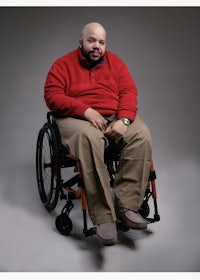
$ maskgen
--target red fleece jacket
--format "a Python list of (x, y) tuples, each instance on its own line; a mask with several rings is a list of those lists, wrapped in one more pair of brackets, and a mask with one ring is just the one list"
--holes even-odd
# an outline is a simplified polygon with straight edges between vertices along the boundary
[(82, 116), (86, 109), (90, 107), (96, 110), (103, 115), (112, 114), (116, 113), (118, 118), (125, 117), (134, 120), (137, 110), (137, 88), (124, 62), (116, 55), (107, 50), (105, 53), (104, 58), (99, 64), (92, 68), (90, 68), (79, 48), (67, 54), (56, 60), (49, 70), (44, 87), (44, 97), (47, 105), (50, 110), (59, 110), (62, 116)]

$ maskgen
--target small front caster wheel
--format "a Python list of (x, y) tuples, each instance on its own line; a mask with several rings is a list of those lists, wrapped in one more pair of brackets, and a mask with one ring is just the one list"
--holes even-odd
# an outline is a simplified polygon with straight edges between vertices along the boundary
[(56, 228), (60, 234), (65, 235), (63, 236), (67, 236), (71, 233), (72, 229), (73, 225), (72, 227), (72, 222), (70, 218), (64, 214), (60, 214), (62, 215), (57, 216), (55, 223)]

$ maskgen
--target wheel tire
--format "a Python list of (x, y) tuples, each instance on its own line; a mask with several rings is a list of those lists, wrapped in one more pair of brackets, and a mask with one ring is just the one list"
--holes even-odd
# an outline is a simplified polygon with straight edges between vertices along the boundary
[(60, 233), (65, 236), (67, 236), (71, 233), (73, 225), (72, 226), (72, 222), (70, 218), (64, 214), (60, 214), (62, 215), (57, 216), (55, 223), (56, 228), (58, 231)]
[(144, 200), (141, 207), (139, 211), (140, 215), (144, 218), (147, 218), (148, 217), (150, 212), (150, 208), (147, 202), (147, 201)]
[(60, 167), (59, 156), (59, 150), (54, 129), (53, 129), (51, 124), (46, 123), (40, 130), (38, 135), (36, 153), (36, 166), (37, 182), (40, 198), (47, 211), (52, 211), (56, 206), (58, 201), (61, 181)]

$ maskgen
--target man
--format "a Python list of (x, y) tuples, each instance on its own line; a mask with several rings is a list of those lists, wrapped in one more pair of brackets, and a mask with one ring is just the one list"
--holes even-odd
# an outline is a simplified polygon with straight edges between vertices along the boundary
[[(50, 69), (46, 79), (44, 97), (49, 110), (58, 110), (60, 115), (57, 122), (61, 135), (62, 143), (69, 148), (71, 155), (79, 161), (82, 176), (85, 188), (89, 214), (93, 224), (97, 226), (97, 238), (102, 245), (114, 245), (117, 241), (116, 217), (123, 221), (129, 228), (138, 229), (143, 229), (147, 228), (147, 222), (139, 215), (138, 211), (142, 204), (148, 179), (151, 159), (151, 137), (148, 129), (142, 120), (137, 117), (137, 88), (124, 62), (116, 55), (106, 50), (106, 31), (100, 23), (92, 22), (84, 26), (78, 48), (55, 61)], [(120, 162), (111, 193), (109, 174), (104, 162), (104, 151), (111, 141), (114, 142), (120, 153)]]

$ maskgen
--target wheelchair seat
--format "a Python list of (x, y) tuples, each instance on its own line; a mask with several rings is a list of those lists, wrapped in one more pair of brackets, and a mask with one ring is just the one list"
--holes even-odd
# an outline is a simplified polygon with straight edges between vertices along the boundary
[[(64, 235), (68, 235), (71, 233), (73, 226), (72, 222), (69, 216), (70, 212), (74, 206), (73, 200), (81, 198), (82, 203), (83, 221), (83, 232), (86, 236), (95, 234), (95, 228), (88, 229), (87, 224), (87, 205), (83, 182), (81, 177), (81, 173), (79, 172), (78, 161), (71, 156), (69, 151), (61, 142), (61, 138), (59, 130), (55, 120), (58, 115), (58, 111), (49, 111), (47, 114), (47, 122), (43, 125), (38, 134), (36, 150), (36, 170), (38, 191), (42, 203), (48, 212), (53, 211), (57, 205), (59, 200), (65, 199), (66, 202), (60, 215), (56, 219), (55, 224), (58, 231)], [(146, 191), (143, 203), (139, 211), (142, 216), (150, 223), (156, 222), (160, 220), (160, 217), (158, 213), (156, 188), (155, 183), (156, 176), (153, 164), (152, 162), (150, 170), (149, 180)], [(119, 153), (114, 145), (110, 145), (105, 151), (104, 160), (106, 166), (107, 166), (110, 177), (110, 186), (113, 184), (119, 161)], [(75, 175), (66, 181), (63, 181), (61, 169), (73, 167)], [(149, 203), (148, 202), (150, 197), (153, 197), (154, 207), (154, 218), (148, 218), (150, 211)], [(125, 229), (124, 225), (121, 225), (121, 228)], [(72, 187), (76, 185), (76, 190)]]

